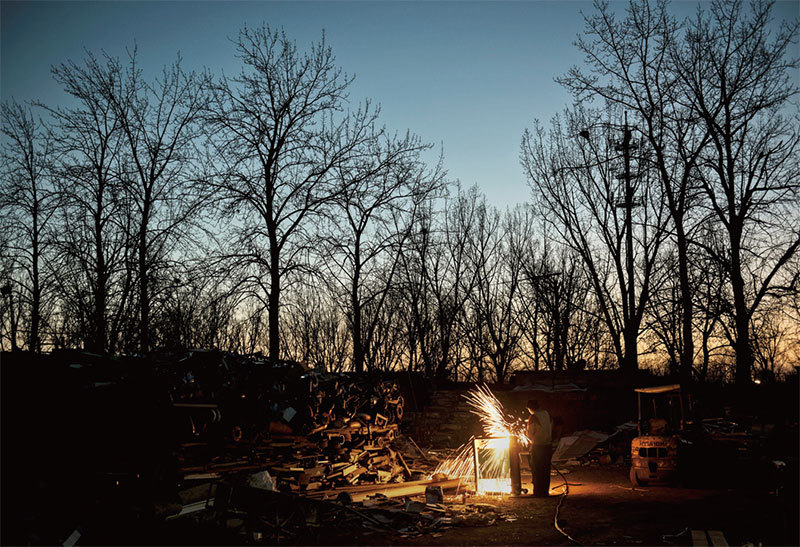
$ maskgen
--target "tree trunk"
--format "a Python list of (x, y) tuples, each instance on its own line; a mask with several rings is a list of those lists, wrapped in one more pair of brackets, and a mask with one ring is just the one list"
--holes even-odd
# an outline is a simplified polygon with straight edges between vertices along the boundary
[(505, 358), (498, 356), (496, 356), (494, 360), (495, 364), (496, 380), (499, 383), (504, 383), (505, 379), (506, 367)]
[(281, 283), (280, 266), (280, 250), (278, 239), (277, 226), (274, 214), (274, 186), (271, 182), (272, 178), (271, 167), (265, 174), (265, 184), (267, 207), (269, 213), (265, 218), (269, 244), (270, 266), (270, 287), (268, 297), (268, 310), (269, 360), (280, 360), (280, 347), (279, 312)]
[(741, 271), (741, 248), (738, 235), (741, 231), (731, 226), (730, 232), (731, 254), (731, 281), (734, 303), (734, 317), (736, 336), (734, 347), (736, 357), (735, 384), (740, 387), (748, 386), (751, 382), (751, 373), (754, 360), (750, 344), (749, 327), (750, 319), (745, 298), (744, 282)]
[(680, 382), (685, 389), (691, 381), (694, 357), (693, 326), (693, 314), (692, 291), (689, 276), (688, 244), (683, 225), (683, 218), (674, 218), (677, 230), (678, 263), (679, 269), (679, 282), (681, 293), (682, 329), (682, 348), (680, 358), (679, 372)]
[(563, 372), (564, 369), (565, 345), (563, 344), (564, 338), (562, 330), (563, 328), (562, 323), (561, 310), (558, 309), (558, 302), (554, 310), (553, 339), (553, 346), (554, 368), (555, 372)]
[(365, 355), (362, 338), (362, 319), (361, 308), (356, 298), (352, 298), (352, 304), (353, 308), (352, 313), (353, 370), (357, 373), (364, 373)]
[(40, 257), (39, 238), (39, 228), (38, 219), (39, 211), (37, 198), (34, 187), (33, 221), (32, 234), (32, 293), (31, 326), (29, 336), (29, 350), (35, 353), (39, 353), (41, 349), (39, 329), (40, 328), (41, 289), (39, 275), (39, 261)]
[(14, 310), (13, 291), (13, 287), (10, 283), (6, 286), (8, 290), (9, 311), (10, 321), (11, 351), (15, 353), (18, 349), (17, 342), (17, 327), (15, 315)]
[(364, 370), (365, 358), (365, 350), (363, 345), (362, 332), (362, 311), (360, 301), (358, 295), (358, 290), (360, 279), (360, 233), (356, 238), (354, 258), (354, 268), (353, 277), (351, 283), (351, 291), (350, 296), (351, 300), (352, 316), (351, 321), (353, 352), (353, 360), (352, 364), (353, 370), (357, 373), (362, 373)]
[(440, 332), (441, 339), (440, 346), (441, 355), (436, 367), (436, 382), (444, 382), (448, 377), (448, 369), (451, 341), (450, 334), (444, 334), (444, 332)]
[(94, 306), (93, 315), (94, 327), (88, 350), (102, 354), (106, 352), (106, 307), (107, 291), (106, 268), (103, 244), (102, 221), (101, 214), (103, 192), (98, 192), (98, 209), (94, 217), (95, 257), (95, 272), (96, 281), (94, 293)]
[(568, 339), (571, 323), (567, 312), (565, 313), (562, 322), (559, 335), (560, 339), (559, 343), (561, 350), (560, 362), (561, 370), (568, 369), (570, 360), (567, 360), (569, 339)]
[(638, 370), (638, 324), (635, 324), (632, 318), (625, 327), (623, 335), (624, 339), (624, 355), (622, 368), (624, 372), (633, 373)]
[(143, 354), (147, 354), (150, 350), (149, 323), (149, 307), (150, 309), (148, 278), (147, 257), (147, 234), (149, 211), (149, 195), (146, 194), (142, 222), (140, 228), (139, 238), (138, 259), (138, 267), (140, 294), (140, 349)]
[(280, 360), (279, 316), (280, 290), (279, 259), (278, 251), (276, 247), (271, 246), (270, 251), (270, 290), (268, 296), (269, 339), (269, 356), (270, 360)]
[(627, 322), (624, 328), (625, 350), (624, 362), (627, 372), (635, 372), (638, 368), (638, 338), (639, 322), (636, 318), (636, 305), (632, 224), (633, 190), (631, 184), (631, 158), (630, 154), (631, 132), (628, 127), (626, 111), (623, 141), (625, 188), (625, 209), (626, 261), (628, 312)]

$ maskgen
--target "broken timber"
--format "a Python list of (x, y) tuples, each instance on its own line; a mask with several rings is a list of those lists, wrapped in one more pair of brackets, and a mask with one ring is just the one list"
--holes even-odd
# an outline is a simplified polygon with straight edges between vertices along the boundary
[(346, 486), (328, 490), (321, 490), (306, 493), (306, 497), (313, 498), (335, 498), (339, 493), (346, 492), (351, 495), (353, 501), (360, 501), (370, 496), (377, 494), (381, 494), (389, 498), (404, 496), (411, 496), (424, 494), (427, 487), (432, 486), (440, 486), (443, 490), (448, 489), (457, 488), (462, 485), (465, 479), (455, 478), (457, 479), (435, 480), (425, 480), (397, 483), (351, 486)]

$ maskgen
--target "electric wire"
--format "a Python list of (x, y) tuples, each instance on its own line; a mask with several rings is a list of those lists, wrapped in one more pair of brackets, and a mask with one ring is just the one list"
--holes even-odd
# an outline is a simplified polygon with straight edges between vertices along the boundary
[(552, 466), (564, 482), (564, 490), (560, 497), (554, 513), (554, 525), (555, 529), (570, 541), (576, 545), (580, 545), (582, 544), (573, 538), (560, 527), (558, 522), (560, 509), (564, 500), (569, 493), (569, 484), (567, 480), (558, 468), (554, 466)]

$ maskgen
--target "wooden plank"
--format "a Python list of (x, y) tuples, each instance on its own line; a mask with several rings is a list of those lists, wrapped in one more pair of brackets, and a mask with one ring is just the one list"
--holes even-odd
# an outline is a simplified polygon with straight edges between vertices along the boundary
[(406, 463), (403, 458), (401, 453), (397, 451), (397, 456), (400, 461), (401, 462), (406, 474), (407, 478), (411, 478), (412, 474)]
[(461, 487), (462, 479), (448, 479), (439, 481), (432, 480), (412, 481), (401, 483), (376, 484), (353, 486), (346, 486), (328, 490), (319, 490), (307, 493), (309, 498), (320, 499), (334, 499), (339, 493), (344, 492), (350, 493), (354, 501), (361, 501), (370, 495), (380, 493), (390, 498), (395, 497), (418, 495), (424, 494), (425, 490), (427, 486), (440, 486), (444, 489), (455, 488)]
[(354, 471), (347, 476), (345, 477), (347, 481), (351, 483), (351, 484), (354, 483), (357, 478), (362, 474), (368, 471), (368, 469), (364, 467), (360, 467)]
[(183, 476), (184, 480), (199, 480), (214, 479), (221, 478), (221, 475), (218, 473), (191, 473)]
[(420, 448), (410, 435), (407, 435), (408, 440), (411, 442), (414, 447), (418, 450), (425, 460), (426, 461), (430, 461), (428, 457), (424, 451)]
[(390, 458), (388, 455), (383, 455), (381, 456), (374, 456), (370, 458), (369, 459), (369, 464), (375, 466), (381, 465), (385, 463), (389, 462)]
[(717, 530), (708, 530), (707, 533), (710, 540), (712, 546), (726, 547), (729, 545), (724, 535), (721, 531)]
[(707, 546), (709, 545), (705, 531), (701, 530), (691, 530), (692, 538), (692, 546)]
[(359, 468), (359, 465), (355, 464), (350, 464), (352, 465), (349, 465), (343, 469), (342, 470), (342, 474), (346, 476), (353, 472)]
[(218, 469), (238, 466), (245, 465), (249, 463), (247, 459), (241, 459), (239, 460), (222, 463), (213, 463), (208, 467), (213, 467), (214, 469)]
[(391, 479), (392, 475), (391, 471), (386, 471), (378, 468), (377, 472), (379, 483), (386, 483)]

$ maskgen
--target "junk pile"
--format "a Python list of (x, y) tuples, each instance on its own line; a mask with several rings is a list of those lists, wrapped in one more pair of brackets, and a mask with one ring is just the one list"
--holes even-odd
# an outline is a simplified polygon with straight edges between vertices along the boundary
[[(493, 504), (471, 502), (461, 480), (432, 474), (438, 463), (452, 451), (422, 450), (410, 435), (399, 437), (397, 431), (404, 414), (404, 399), (396, 383), (375, 378), (309, 371), (294, 363), (268, 363), (264, 359), (197, 352), (170, 368), (173, 375), (171, 405), (182, 413), (184, 439), (178, 451), (181, 510), (177, 515), (200, 522), (211, 520), (239, 541), (254, 544), (282, 542), (303, 544), (346, 543), (357, 535), (388, 534), (409, 537), (440, 534), (446, 529), (458, 526), (489, 526), (512, 518)], [(456, 497), (443, 494), (456, 491)]]
[(217, 523), (230, 534), (229, 543), (272, 544), (279, 542), (294, 544), (334, 544), (351, 543), (358, 537), (369, 543), (372, 535), (381, 538), (372, 541), (384, 542), (387, 534), (407, 538), (425, 535), (436, 537), (449, 528), (490, 526), (502, 521), (513, 521), (516, 517), (495, 504), (469, 501), (465, 493), (447, 497), (440, 486), (427, 486), (423, 495), (390, 497), (380, 493), (371, 494), (356, 502), (347, 493), (340, 493), (335, 500), (324, 500), (275, 492), (252, 486), (237, 486), (222, 482), (212, 490), (203, 510), (186, 517), (200, 523), (211, 520)]
[(259, 357), (249, 358), (216, 352), (195, 352), (169, 369), (172, 407), (180, 413), (184, 439), (177, 454), (183, 480), (220, 478), (230, 474), (268, 470), (277, 490), (300, 492), (363, 484), (377, 484), (410, 480), (412, 473), (400, 452), (392, 448), (404, 410), (404, 399), (396, 383), (377, 379), (372, 381), (346, 374), (313, 372), (294, 362), (269, 362)]
[[(181, 412), (184, 438), (178, 451), (181, 509), (172, 516), (195, 521), (197, 527), (209, 521), (231, 536), (227, 542), (312, 544), (351, 543), (354, 537), (389, 534), (404, 537), (441, 534), (446, 529), (458, 526), (487, 526), (512, 518), (490, 503), (470, 503), (461, 480), (432, 474), (439, 461), (452, 451), (422, 450), (410, 435), (399, 437), (399, 426), (404, 414), (404, 399), (396, 383), (375, 378), (310, 371), (295, 363), (269, 363), (262, 359), (223, 354), (196, 352), (180, 362), (179, 367), (171, 366), (171, 405)], [(444, 497), (444, 492), (455, 492), (459, 495)]]
[(607, 465), (613, 463), (623, 464), (630, 455), (630, 442), (636, 435), (636, 422), (627, 422), (617, 426), (612, 433), (588, 430), (577, 431), (560, 438), (553, 454), (553, 461), (570, 465)]
[[(16, 472), (3, 483), (10, 497), (20, 502), (7, 506), (4, 521), (14, 523), (4, 531), (4, 544), (63, 543), (77, 534), (84, 543), (150, 543), (331, 543), (336, 532), (346, 545), (348, 534), (390, 533), (405, 536), (438, 533), (451, 526), (487, 526), (505, 518), (492, 504), (469, 503), (462, 480), (432, 475), (435, 468), (451, 451), (422, 450), (410, 435), (397, 436), (406, 405), (398, 383), (382, 377), (318, 372), (296, 363), (214, 351), (193, 351), (186, 354), (112, 358), (74, 351), (38, 356), (18, 354), (3, 360), (3, 402), (18, 412), (4, 414), (3, 431), (16, 441), (3, 458)], [(53, 459), (53, 447), (70, 447)], [(438, 495), (428, 496), (430, 487), (438, 489)]]
[(717, 446), (726, 448), (739, 456), (751, 455), (762, 447), (767, 435), (763, 429), (752, 426), (745, 426), (725, 418), (710, 418), (702, 420), (702, 430)]

